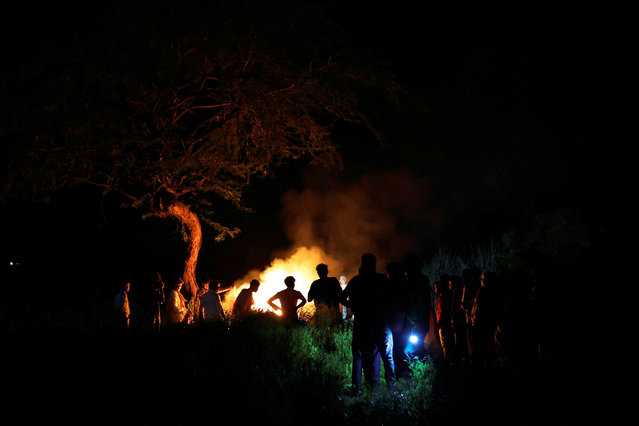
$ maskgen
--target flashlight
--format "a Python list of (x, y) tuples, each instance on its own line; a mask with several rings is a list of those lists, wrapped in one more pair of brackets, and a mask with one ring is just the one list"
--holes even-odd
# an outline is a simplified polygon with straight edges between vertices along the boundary
[(410, 343), (415, 344), (418, 342), (418, 336), (414, 333), (410, 335), (409, 340)]

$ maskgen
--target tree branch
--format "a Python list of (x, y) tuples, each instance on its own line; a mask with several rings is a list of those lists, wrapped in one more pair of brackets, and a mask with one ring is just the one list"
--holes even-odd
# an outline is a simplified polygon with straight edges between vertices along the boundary
[(94, 186), (103, 188), (117, 192), (134, 201), (138, 203), (142, 201), (138, 198), (131, 195), (123, 190), (117, 186), (109, 184), (105, 184), (91, 181), (91, 180), (83, 178), (75, 178), (80, 182), (88, 184)]

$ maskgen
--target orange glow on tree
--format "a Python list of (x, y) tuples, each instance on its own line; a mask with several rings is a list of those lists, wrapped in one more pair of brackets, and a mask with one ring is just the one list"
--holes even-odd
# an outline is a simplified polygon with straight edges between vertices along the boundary
[(173, 203), (167, 209), (168, 215), (177, 219), (185, 228), (188, 238), (187, 258), (184, 265), (183, 278), (187, 292), (192, 295), (197, 294), (198, 286), (195, 273), (199, 253), (202, 243), (202, 234), (200, 222), (196, 214), (189, 209), (186, 205), (179, 203)]

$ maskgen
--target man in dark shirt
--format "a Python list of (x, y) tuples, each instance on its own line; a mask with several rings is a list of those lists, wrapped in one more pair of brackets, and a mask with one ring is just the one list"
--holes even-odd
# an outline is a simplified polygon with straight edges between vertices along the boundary
[(351, 279), (342, 294), (342, 303), (351, 309), (354, 317), (352, 344), (353, 361), (352, 374), (352, 383), (355, 391), (359, 391), (361, 387), (362, 368), (366, 382), (371, 388), (375, 388), (379, 383), (380, 365), (380, 358), (384, 358), (387, 382), (393, 382), (395, 374), (392, 353), (393, 342), (392, 335), (388, 326), (386, 307), (388, 297), (389, 281), (386, 275), (376, 272), (376, 259), (373, 254), (367, 253), (362, 256), (362, 264), (358, 275)]
[(324, 264), (318, 264), (316, 268), (319, 278), (311, 284), (308, 294), (308, 302), (314, 301), (315, 307), (315, 314), (314, 319), (316, 323), (322, 325), (326, 324), (329, 327), (337, 323), (341, 322), (340, 300), (342, 292), (341, 286), (336, 277), (328, 277), (328, 267)]

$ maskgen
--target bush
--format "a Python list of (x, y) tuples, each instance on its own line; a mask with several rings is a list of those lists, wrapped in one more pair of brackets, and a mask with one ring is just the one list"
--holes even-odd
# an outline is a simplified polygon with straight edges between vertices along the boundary
[(506, 256), (506, 248), (501, 244), (493, 240), (491, 240), (485, 243), (473, 245), (468, 247), (462, 251), (456, 252), (450, 249), (440, 248), (437, 253), (432, 256), (429, 262), (424, 269), (424, 273), (430, 278), (431, 282), (439, 280), (442, 275), (461, 276), (464, 270), (474, 266), (478, 267), (483, 271), (496, 271), (504, 260)]

